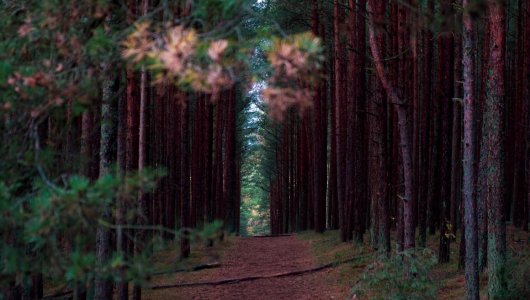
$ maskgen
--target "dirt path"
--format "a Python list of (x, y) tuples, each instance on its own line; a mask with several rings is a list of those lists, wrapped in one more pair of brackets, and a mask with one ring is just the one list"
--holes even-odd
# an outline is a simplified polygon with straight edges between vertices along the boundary
[[(221, 261), (222, 267), (216, 269), (197, 272), (191, 277), (187, 275), (176, 275), (171, 283), (206, 281), (212, 281), (253, 276), (270, 275), (307, 269), (317, 266), (314, 262), (307, 243), (294, 236), (283, 236), (285, 237), (255, 238), (237, 238), (233, 247)], [(275, 300), (282, 299), (341, 299), (344, 294), (343, 290), (331, 284), (326, 279), (329, 270), (324, 270), (319, 272), (289, 277), (266, 279), (224, 285), (212, 286), (186, 287), (158, 290), (149, 292), (147, 299), (271, 299)], [(169, 283), (166, 277), (165, 284)]]

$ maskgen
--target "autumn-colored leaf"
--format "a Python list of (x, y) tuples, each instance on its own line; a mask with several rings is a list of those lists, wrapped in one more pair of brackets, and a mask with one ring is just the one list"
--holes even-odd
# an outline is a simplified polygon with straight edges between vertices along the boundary
[(228, 46), (228, 41), (223, 39), (224, 40), (213, 41), (210, 45), (209, 49), (208, 50), (208, 56), (215, 62), (217, 62), (221, 56)]
[(20, 37), (24, 37), (28, 35), (33, 29), (32, 25), (27, 23), (19, 27), (18, 31), (17, 32)]

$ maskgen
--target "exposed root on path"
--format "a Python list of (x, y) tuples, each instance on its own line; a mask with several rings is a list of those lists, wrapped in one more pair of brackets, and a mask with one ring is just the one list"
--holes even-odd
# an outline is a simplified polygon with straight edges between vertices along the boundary
[(152, 274), (154, 276), (165, 275), (174, 273), (191, 272), (203, 270), (207, 269), (211, 269), (220, 267), (222, 265), (218, 262), (213, 262), (215, 263), (211, 263), (203, 264), (199, 265), (188, 268), (184, 268), (174, 269), (157, 272)]
[(284, 237), (293, 236), (293, 234), (278, 234), (274, 235), (259, 235), (251, 236), (254, 238), (267, 238)]
[[(342, 264), (349, 263), (369, 256), (371, 255), (361, 255), (363, 256), (358, 256), (344, 260), (323, 265), (318, 267), (307, 269), (297, 271), (285, 272), (269, 275), (255, 276), (227, 279), (212, 281), (193, 282), (187, 283), (183, 283), (164, 285), (152, 286), (151, 289), (155, 290), (175, 288), (185, 287), (208, 286), (212, 286), (229, 284), (233, 284), (263, 279), (279, 278), (284, 277), (303, 275), (313, 273), (338, 266)], [(355, 266), (355, 268), (360, 268), (365, 266), (360, 264), (359, 266)]]
[(53, 294), (48, 295), (44, 295), (42, 299), (50, 299), (61, 298), (72, 294), (74, 292), (71, 290), (66, 290), (67, 286), (65, 283), (59, 290), (59, 291)]

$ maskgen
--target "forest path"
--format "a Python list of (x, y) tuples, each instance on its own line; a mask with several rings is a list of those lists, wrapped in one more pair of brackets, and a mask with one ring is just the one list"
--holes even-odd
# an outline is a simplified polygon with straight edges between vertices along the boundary
[[(310, 269), (317, 266), (311, 253), (309, 244), (295, 236), (282, 236), (278, 237), (244, 238), (235, 238), (233, 247), (221, 258), (221, 268), (196, 272), (191, 280), (188, 275), (175, 275), (173, 283), (214, 281), (256, 276), (264, 276)], [(219, 285), (206, 285), (191, 287), (183, 287), (157, 290), (151, 291), (146, 295), (145, 299), (275, 299), (341, 299), (345, 292), (329, 284), (326, 279), (329, 270), (324, 270), (317, 272), (287, 277), (260, 279), (250, 281)]]

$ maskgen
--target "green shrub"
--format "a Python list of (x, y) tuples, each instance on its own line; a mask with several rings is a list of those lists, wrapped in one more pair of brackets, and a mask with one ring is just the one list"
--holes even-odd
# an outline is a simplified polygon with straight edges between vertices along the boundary
[[(149, 265), (145, 260), (145, 253), (141, 253), (127, 261), (117, 253), (113, 253), (107, 265), (98, 265), (96, 261), (95, 244), (97, 225), (108, 228), (113, 233), (118, 226), (107, 222), (102, 217), (105, 211), (109, 211), (113, 216), (116, 210), (115, 204), (117, 198), (132, 201), (140, 190), (147, 192), (153, 189), (161, 172), (146, 172), (128, 176), (108, 175), (91, 182), (84, 177), (74, 176), (67, 179), (64, 186), (50, 185), (36, 180), (31, 192), (16, 196), (16, 185), (8, 185), (0, 180), (0, 290), (7, 287), (16, 277), (24, 281), (32, 274), (43, 272), (49, 280), (72, 284), (78, 282), (86, 282), (97, 276), (116, 276), (122, 266), (130, 264), (129, 269), (133, 270), (129, 276), (131, 280), (141, 280), (149, 274)], [(127, 224), (132, 224), (138, 213), (133, 203), (129, 203), (128, 218)]]
[(352, 294), (358, 297), (368, 296), (372, 299), (405, 299), (409, 300), (418, 299), (436, 299), (437, 286), (428, 273), (437, 262), (436, 254), (431, 249), (419, 249), (399, 253), (389, 258), (385, 256), (381, 257), (373, 263), (366, 267), (359, 283), (352, 288)]
[(530, 299), (530, 251), (527, 247), (524, 251), (516, 253), (512, 253), (508, 259), (507, 266), (507, 290), (504, 299), (523, 300)]

